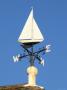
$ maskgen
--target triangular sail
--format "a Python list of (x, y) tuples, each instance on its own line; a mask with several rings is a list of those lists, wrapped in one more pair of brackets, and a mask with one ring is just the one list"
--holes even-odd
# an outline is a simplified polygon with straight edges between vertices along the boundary
[(44, 39), (42, 33), (41, 33), (39, 28), (34, 18), (33, 20), (33, 39), (42, 40), (43, 42)]
[(31, 32), (32, 28), (32, 20), (33, 14), (33, 10), (32, 10), (26, 22), (22, 31), (18, 40), (21, 41), (19, 40), (26, 39), (31, 39), (32, 36), (31, 35), (32, 30)]
[(35, 20), (33, 16), (33, 9), (32, 9), (29, 16), (23, 29), (19, 37), (18, 41), (22, 43), (37, 43), (43, 41), (44, 39), (37, 24), (36, 24)]

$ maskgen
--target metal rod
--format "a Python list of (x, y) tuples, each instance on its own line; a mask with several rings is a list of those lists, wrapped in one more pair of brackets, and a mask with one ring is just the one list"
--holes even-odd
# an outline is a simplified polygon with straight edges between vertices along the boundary
[(32, 44), (31, 50), (32, 54), (31, 52), (30, 59), (30, 65), (33, 66), (34, 66), (34, 59), (33, 50), (33, 46)]

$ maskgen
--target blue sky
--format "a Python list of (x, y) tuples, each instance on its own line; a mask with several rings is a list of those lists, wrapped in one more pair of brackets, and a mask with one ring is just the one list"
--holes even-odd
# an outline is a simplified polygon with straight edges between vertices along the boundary
[(32, 5), (34, 8), (34, 16), (37, 23), (40, 29), (43, 34), (45, 39), (43, 43), (42, 43), (37, 46), (36, 44), (36, 48), (39, 48), (47, 44), (51, 44), (52, 46), (51, 45), (52, 52), (43, 56), (42, 56), (45, 60), (45, 66), (43, 67), (36, 62), (36, 67), (38, 67), (39, 71), (39, 73), (37, 77), (37, 84), (40, 85), (44, 86), (46, 89), (47, 90), (67, 90), (67, 1), (65, 0), (0, 0), (0, 86), (4, 85), (8, 85), (19, 84), (25, 83), (27, 82), (27, 78), (26, 69), (27, 68), (29, 64), (27, 59), (20, 61), (22, 62), (15, 63), (13, 62), (12, 57), (12, 56), (17, 54), (19, 53), (23, 53), (23, 49), (20, 46), (20, 45), (17, 40), (20, 34), (28, 16), (31, 10)]

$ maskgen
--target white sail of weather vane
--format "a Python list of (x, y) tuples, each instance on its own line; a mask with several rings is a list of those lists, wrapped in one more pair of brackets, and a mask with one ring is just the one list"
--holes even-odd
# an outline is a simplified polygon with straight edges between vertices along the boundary
[(32, 9), (29, 16), (27, 20), (21, 33), (18, 40), (19, 42), (24, 44), (27, 43), (38, 43), (43, 41), (44, 39), (42, 33), (41, 33), (39, 28), (33, 16), (33, 9)]

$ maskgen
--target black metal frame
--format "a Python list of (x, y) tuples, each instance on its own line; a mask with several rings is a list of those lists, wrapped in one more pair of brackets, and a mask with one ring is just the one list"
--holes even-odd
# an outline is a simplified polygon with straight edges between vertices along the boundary
[(29, 50), (27, 50), (29, 49), (24, 46), (26, 45), (21, 44), (23, 45), (21, 45), (28, 54), (20, 56), (19, 58), (21, 59), (26, 57), (29, 56), (30, 58), (30, 66), (34, 66), (35, 58), (39, 61), (40, 64), (41, 62), (41, 56), (40, 58), (39, 54), (46, 51), (46, 48), (42, 48), (42, 49), (36, 52), (34, 52), (33, 48), (33, 44), (31, 47), (31, 51)]

